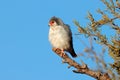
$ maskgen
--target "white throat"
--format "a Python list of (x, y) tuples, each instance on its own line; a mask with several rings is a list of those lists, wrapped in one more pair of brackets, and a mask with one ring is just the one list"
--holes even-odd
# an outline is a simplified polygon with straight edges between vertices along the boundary
[(50, 27), (49, 34), (49, 40), (51, 43), (53, 47), (63, 49), (68, 49), (70, 46), (69, 42), (70, 38), (68, 33), (64, 28), (63, 26), (52, 26), (54, 27)]

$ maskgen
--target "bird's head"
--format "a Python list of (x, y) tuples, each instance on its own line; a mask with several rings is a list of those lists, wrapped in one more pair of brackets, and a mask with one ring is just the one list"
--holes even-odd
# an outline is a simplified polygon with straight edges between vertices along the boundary
[(61, 25), (62, 26), (64, 24), (62, 20), (61, 19), (56, 17), (52, 17), (49, 22), (49, 26), (52, 27), (53, 27)]

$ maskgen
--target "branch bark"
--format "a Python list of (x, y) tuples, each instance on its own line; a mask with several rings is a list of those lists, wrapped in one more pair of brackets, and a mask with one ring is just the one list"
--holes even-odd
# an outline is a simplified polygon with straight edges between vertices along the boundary
[(100, 80), (111, 80), (111, 79), (108, 74), (109, 73), (104, 73), (97, 71), (90, 70), (87, 65), (83, 63), (82, 65), (79, 64), (70, 58), (67, 54), (63, 52), (59, 49), (58, 48), (54, 48), (52, 49), (59, 57), (60, 55), (61, 59), (62, 57), (65, 62), (66, 63), (75, 68), (77, 69), (72, 71), (76, 73), (78, 73), (85, 74), (95, 78), (95, 79)]

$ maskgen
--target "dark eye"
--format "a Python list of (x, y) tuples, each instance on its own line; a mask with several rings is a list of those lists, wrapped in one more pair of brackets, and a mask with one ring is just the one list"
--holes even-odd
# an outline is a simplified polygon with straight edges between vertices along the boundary
[(54, 22), (55, 21), (51, 21), (52, 25)]

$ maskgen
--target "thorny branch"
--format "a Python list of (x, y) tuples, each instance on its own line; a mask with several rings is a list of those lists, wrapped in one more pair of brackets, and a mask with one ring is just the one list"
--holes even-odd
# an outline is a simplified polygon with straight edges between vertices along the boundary
[[(97, 12), (101, 15), (102, 15), (100, 19), (99, 20), (95, 20), (94, 15), (89, 12), (87, 17), (89, 20), (90, 21), (86, 27), (81, 26), (78, 21), (74, 21), (74, 23), (78, 28), (78, 30), (80, 34), (84, 34), (85, 36), (87, 35), (89, 37), (94, 37), (94, 39), (96, 43), (101, 45), (102, 46), (106, 46), (108, 50), (108, 54), (114, 59), (114, 63), (110, 64), (111, 66), (112, 67), (111, 70), (113, 75), (112, 75), (112, 79), (115, 80), (120, 80), (120, 77), (118, 77), (120, 74), (120, 22), (119, 24), (120, 20), (120, 0), (101, 0), (105, 5), (107, 9), (106, 10), (102, 10), (98, 9)], [(114, 34), (111, 36), (107, 36), (107, 34), (102, 34), (102, 31), (105, 29), (101, 29), (105, 27), (105, 25), (110, 27), (110, 29), (114, 30), (114, 32), (110, 32)], [(108, 31), (103, 31), (106, 32)], [(109, 65), (109, 64), (105, 64), (108, 65)], [(114, 70), (116, 71), (113, 71)]]
[(98, 80), (111, 80), (108, 74), (109, 73), (103, 73), (98, 71), (94, 71), (90, 69), (89, 69), (87, 65), (83, 63), (82, 65), (79, 64), (70, 58), (67, 54), (62, 52), (61, 50), (57, 48), (53, 48), (52, 50), (59, 56), (61, 57), (61, 59), (62, 57), (65, 62), (66, 63), (75, 68), (77, 69), (72, 71), (76, 73), (86, 74), (92, 77), (93, 77)]

